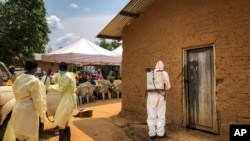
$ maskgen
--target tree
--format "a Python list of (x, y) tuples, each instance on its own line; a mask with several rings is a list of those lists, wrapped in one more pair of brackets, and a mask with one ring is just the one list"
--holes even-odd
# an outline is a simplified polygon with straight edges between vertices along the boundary
[(99, 45), (100, 46), (106, 49), (111, 51), (115, 49), (121, 45), (121, 43), (115, 40), (110, 41), (112, 42), (108, 42), (104, 39), (100, 39), (102, 40), (98, 43)]
[(47, 22), (45, 18), (46, 14), (46, 10), (44, 6), (44, 0), (9, 0), (5, 2), (1, 2), (0, 7), (0, 47), (4, 52), (1, 51), (0, 56), (0, 60), (4, 60), (6, 64), (15, 64), (20, 63), (26, 58), (33, 58), (35, 53), (44, 53), (46, 45), (49, 40), (48, 35), (50, 32)]

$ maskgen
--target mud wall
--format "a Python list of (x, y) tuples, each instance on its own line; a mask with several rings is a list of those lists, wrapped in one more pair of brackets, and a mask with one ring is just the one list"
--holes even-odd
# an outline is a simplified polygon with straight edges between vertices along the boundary
[(123, 89), (122, 108), (121, 116), (130, 116), (136, 120), (145, 122), (147, 117), (146, 108), (146, 99), (145, 95), (146, 85), (146, 78), (145, 67), (154, 67), (156, 62), (160, 59), (165, 63), (165, 69), (169, 72), (172, 88), (167, 95), (167, 123), (175, 123), (180, 126), (183, 126), (184, 117), (183, 110), (183, 49), (207, 45), (214, 45), (215, 49), (215, 57), (214, 57), (216, 68), (215, 72), (216, 82), (216, 102), (218, 114), (218, 120), (221, 134), (228, 132), (229, 124), (234, 123), (250, 123), (250, 57), (250, 2), (246, 0), (191, 0), (187, 1), (179, 0), (156, 0), (149, 8), (129, 25), (124, 30), (122, 35), (123, 39), (122, 84)]

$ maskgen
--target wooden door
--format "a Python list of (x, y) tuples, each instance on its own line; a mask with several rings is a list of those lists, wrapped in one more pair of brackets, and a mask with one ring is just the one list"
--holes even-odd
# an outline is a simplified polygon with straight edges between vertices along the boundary
[(186, 58), (185, 83), (185, 87), (187, 114), (187, 127), (198, 129), (218, 134), (218, 127), (216, 109), (216, 105), (214, 87), (214, 70), (213, 51), (213, 47), (204, 47), (206, 48), (192, 49), (186, 51)]

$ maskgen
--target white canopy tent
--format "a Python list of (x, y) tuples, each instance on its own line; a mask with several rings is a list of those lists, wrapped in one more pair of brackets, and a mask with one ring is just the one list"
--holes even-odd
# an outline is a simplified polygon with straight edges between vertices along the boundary
[(117, 54), (122, 55), (123, 51), (122, 45), (120, 45), (120, 46), (113, 50), (112, 52), (116, 53)]
[(120, 65), (121, 63), (121, 59), (122, 59), (121, 55), (105, 49), (97, 45), (82, 37), (77, 40), (69, 45), (62, 48), (53, 52), (45, 54), (42, 55), (42, 57), (41, 61), (48, 62), (55, 62), (59, 63), (59, 62), (63, 61), (67, 63), (85, 65)]

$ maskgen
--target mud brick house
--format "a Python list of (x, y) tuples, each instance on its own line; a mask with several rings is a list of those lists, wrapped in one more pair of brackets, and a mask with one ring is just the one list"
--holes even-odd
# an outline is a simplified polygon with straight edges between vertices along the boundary
[(167, 110), (166, 115), (168, 124), (174, 123), (181, 127), (188, 127), (221, 135), (229, 134), (229, 124), (250, 124), (250, 15), (250, 0), (145, 0), (131, 0), (97, 36), (99, 38), (115, 39), (123, 41), (122, 80), (123, 94), (121, 115), (133, 115), (136, 120), (142, 120), (146, 121), (147, 116), (146, 109), (146, 99), (145, 95), (146, 85), (146, 75), (145, 68), (149, 67), (153, 68), (158, 60), (162, 60), (165, 65), (165, 69), (169, 72), (172, 88), (167, 93)]

